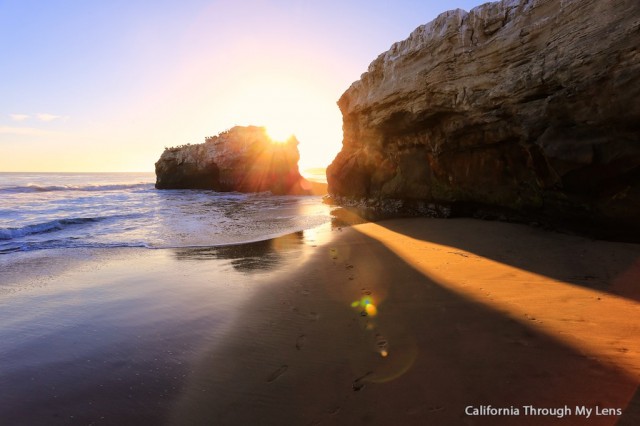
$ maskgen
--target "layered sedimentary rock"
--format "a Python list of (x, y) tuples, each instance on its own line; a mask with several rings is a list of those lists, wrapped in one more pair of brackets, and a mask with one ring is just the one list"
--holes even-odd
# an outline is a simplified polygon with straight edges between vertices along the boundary
[(282, 143), (276, 143), (267, 134), (265, 128), (252, 126), (245, 127), (237, 126), (216, 136), (206, 138), (204, 143), (165, 149), (159, 160), (155, 164), (156, 178), (156, 189), (209, 189), (219, 191), (257, 192), (270, 191), (275, 194), (302, 194), (307, 192), (308, 184), (299, 173), (298, 164), (299, 156), (297, 139), (293, 137)]
[(327, 171), (329, 193), (342, 202), (368, 200), (369, 204), (408, 206), (445, 215), (467, 214), (498, 209), (508, 215), (593, 227), (613, 236), (640, 235), (640, 3), (636, 0), (605, 1), (601, 0), (506, 0), (480, 6), (468, 12), (458, 9), (441, 14), (437, 19), (420, 27), (370, 64), (368, 71), (343, 94), (338, 103), (343, 115), (344, 146)]

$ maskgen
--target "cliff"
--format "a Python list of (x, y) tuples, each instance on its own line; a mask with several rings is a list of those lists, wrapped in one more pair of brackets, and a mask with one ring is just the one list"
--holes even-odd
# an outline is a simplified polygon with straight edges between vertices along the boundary
[(459, 9), (443, 13), (433, 21), (416, 29), (406, 40), (397, 43), (371, 63), (368, 70), (342, 96), (338, 103), (343, 115), (344, 146), (327, 171), (329, 193), (342, 203), (358, 202), (400, 213), (404, 210), (439, 215), (494, 215), (541, 221), (593, 230), (605, 237), (640, 239), (640, 40), (640, 5), (637, 0), (604, 1), (600, 0), (505, 0), (482, 5), (468, 12)]
[(297, 148), (298, 142), (296, 138), (292, 137), (284, 143), (276, 143), (267, 135), (265, 128), (252, 126), (246, 127), (237, 126), (216, 136), (206, 138), (204, 143), (165, 149), (159, 160), (155, 164), (156, 178), (156, 189), (209, 189), (217, 191), (259, 192), (270, 191), (274, 194), (309, 194), (309, 184), (300, 174), (298, 168), (299, 153)]

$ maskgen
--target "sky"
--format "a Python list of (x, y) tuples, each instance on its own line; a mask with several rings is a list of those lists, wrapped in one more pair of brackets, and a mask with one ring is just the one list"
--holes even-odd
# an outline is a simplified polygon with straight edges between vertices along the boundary
[(295, 134), (300, 142), (301, 168), (328, 166), (340, 149), (342, 140), (342, 118), (336, 103), (343, 92), (366, 71), (369, 64), (395, 42), (405, 39), (416, 27), (432, 20), (440, 13), (454, 8), (470, 9), (484, 2), (475, 0), (429, 1), (327, 0), (323, 1), (265, 0), (120, 0), (98, 1), (62, 0), (0, 0), (0, 172), (18, 171), (69, 172), (151, 171), (165, 147), (200, 142), (236, 125), (265, 125), (275, 138)]

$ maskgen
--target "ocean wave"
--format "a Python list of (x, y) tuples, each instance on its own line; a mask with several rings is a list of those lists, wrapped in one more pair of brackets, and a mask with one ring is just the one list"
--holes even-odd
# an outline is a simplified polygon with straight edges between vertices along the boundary
[(34, 184), (29, 184), (25, 186), (13, 186), (0, 188), (0, 193), (32, 193), (58, 191), (114, 191), (125, 190), (148, 189), (154, 189), (154, 183), (137, 183), (135, 184), (116, 184), (94, 185), (58, 185), (46, 186)]
[(137, 248), (145, 248), (149, 249), (154, 248), (142, 242), (121, 242), (107, 243), (93, 242), (71, 241), (68, 239), (63, 239), (59, 240), (53, 240), (38, 242), (10, 243), (6, 244), (0, 244), (0, 255), (4, 255), (17, 252), (23, 252), (40, 250), (57, 249), (81, 248), (86, 249)]
[(70, 226), (102, 221), (109, 217), (87, 217), (85, 218), (75, 218), (61, 219), (14, 228), (0, 228), (0, 241), (5, 241), (32, 235), (49, 233), (62, 230)]

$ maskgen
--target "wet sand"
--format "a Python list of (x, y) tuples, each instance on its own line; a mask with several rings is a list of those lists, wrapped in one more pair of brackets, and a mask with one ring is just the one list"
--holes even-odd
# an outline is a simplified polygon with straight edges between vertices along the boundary
[(67, 425), (71, 424), (140, 425), (166, 424), (173, 402), (179, 397), (201, 353), (217, 347), (230, 326), (242, 312), (246, 302), (263, 286), (272, 285), (273, 278), (303, 263), (314, 243), (313, 236), (300, 232), (271, 240), (235, 246), (168, 250), (127, 249), (93, 250), (43, 250), (0, 259), (0, 425)]
[[(0, 379), (0, 419), (9, 424), (126, 424), (305, 425), (544, 424), (640, 425), (640, 245), (596, 241), (511, 224), (463, 219), (402, 219), (304, 233), (246, 248), (169, 251), (121, 251), (81, 260), (36, 285), (16, 283), (0, 294)], [(519, 415), (479, 416), (465, 414), (466, 409), (490, 406), (519, 411)], [(554, 415), (526, 415), (524, 406), (555, 410), (567, 406), (573, 412), (559, 420)], [(575, 413), (577, 406), (593, 410), (589, 418)]]

